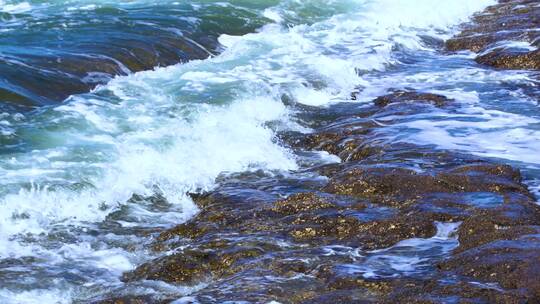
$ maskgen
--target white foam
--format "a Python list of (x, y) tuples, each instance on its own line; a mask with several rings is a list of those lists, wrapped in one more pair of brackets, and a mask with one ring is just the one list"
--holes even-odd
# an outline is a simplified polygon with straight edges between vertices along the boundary
[(480, 53), (479, 54), (479, 55), (483, 55), (491, 52), (495, 50), (496, 49), (517, 49), (525, 51), (534, 51), (538, 49), (537, 47), (528, 42), (524, 41), (514, 41), (506, 40), (504, 41), (500, 41), (493, 44), (487, 49)]
[(366, 258), (355, 264), (347, 265), (346, 269), (348, 272), (361, 273), (364, 278), (384, 278), (406, 276), (421, 273), (422, 268), (429, 267), (434, 260), (442, 258), (458, 245), (457, 237), (455, 233), (461, 222), (453, 223), (446, 223), (436, 222), (437, 230), (436, 235), (431, 238), (415, 238), (403, 240), (388, 248), (370, 251), (366, 253)]
[(277, 23), (279, 23), (283, 22), (283, 18), (277, 10), (270, 8), (269, 9), (265, 9), (263, 13), (263, 16)]
[(308, 88), (303, 86), (301, 86), (292, 90), (292, 94), (296, 97), (296, 101), (303, 104), (313, 106), (325, 106), (329, 104), (329, 102), (335, 97), (331, 93), (324, 90), (316, 90), (312, 88)]
[[(288, 27), (282, 25), (286, 15), (280, 6), (264, 11), (263, 15), (275, 22), (254, 33), (239, 37), (223, 35), (218, 40), (227, 49), (218, 57), (116, 78), (90, 94), (73, 96), (61, 106), (41, 111), (31, 119), (40, 122), (40, 133), (30, 134), (23, 126), (25, 122), (8, 121), (5, 137), (15, 135), (35, 145), (34, 151), (9, 155), (0, 160), (5, 191), (0, 201), (0, 257), (39, 256), (54, 265), (71, 262), (106, 271), (109, 277), (118, 277), (121, 272), (132, 268), (140, 258), (120, 249), (112, 248), (91, 237), (75, 244), (66, 244), (59, 249), (48, 249), (39, 244), (23, 241), (24, 237), (46, 238), (52, 228), (73, 227), (92, 227), (120, 209), (129, 213), (115, 223), (125, 227), (164, 226), (181, 223), (199, 211), (185, 193), (211, 189), (218, 175), (248, 170), (284, 171), (298, 168), (294, 157), (275, 140), (274, 129), (297, 127), (288, 120), (289, 112), (280, 99), (285, 95), (300, 103), (317, 106), (348, 100), (351, 92), (359, 84), (370, 84), (361, 73), (376, 70), (381, 71), (398, 62), (392, 51), (397, 47), (413, 50), (431, 51), (422, 42), (420, 35), (430, 35), (441, 38), (449, 34), (448, 27), (464, 21), (471, 13), (494, 1), (457, 1), (450, 3), (423, 0), (411, 5), (409, 1), (364, 1), (361, 10), (353, 10), (313, 24), (304, 24)], [(34, 303), (32, 299), (69, 299), (71, 290), (59, 292), (54, 289), (46, 291), (36, 290), (17, 294), (3, 289), (0, 294), (13, 303)], [(168, 211), (155, 211), (150, 204), (129, 202), (133, 194), (148, 195), (160, 194), (172, 205)], [(99, 6), (94, 1), (75, 1), (73, 8), (91, 10)], [(327, 5), (342, 5), (351, 1), (331, 1)], [(399, 262), (392, 267), (407, 272)]]
[(527, 183), (526, 183), (530, 191), (535, 195), (537, 204), (540, 204), (540, 180), (536, 179), (537, 180), (527, 181)]
[[(295, 166), (285, 150), (273, 143), (273, 132), (262, 125), (266, 121), (280, 118), (286, 114), (285, 108), (277, 102), (263, 98), (251, 100), (241, 100), (228, 107), (211, 107), (206, 110), (201, 110), (194, 122), (161, 119), (162, 126), (149, 129), (143, 129), (133, 134), (123, 134), (112, 141), (97, 140), (98, 143), (114, 144), (114, 148), (117, 152), (117, 160), (113, 163), (106, 165), (104, 176), (94, 182), (96, 189), (83, 192), (53, 191), (37, 187), (4, 197), (0, 203), (4, 211), (0, 223), (2, 234), (6, 238), (13, 234), (46, 232), (48, 226), (60, 221), (81, 222), (85, 221), (94, 222), (102, 220), (117, 205), (127, 201), (133, 193), (152, 194), (151, 186), (158, 185), (169, 202), (185, 206), (185, 217), (191, 216), (196, 210), (192, 203), (183, 195), (188, 191), (211, 188), (217, 175), (223, 172), (235, 172), (249, 169), (251, 165), (268, 169), (289, 169)], [(88, 115), (89, 110), (74, 103), (61, 109), (71, 115), (85, 115), (99, 130), (109, 130), (94, 119), (98, 115)], [(170, 136), (171, 144), (166, 147), (152, 147), (141, 142), (149, 138), (158, 139)], [(32, 171), (25, 175), (50, 174), (48, 170)], [(0, 252), (2, 256), (13, 254), (8, 247), (3, 247)], [(25, 214), (23, 218), (12, 219), (13, 214)], [(110, 204), (110, 208), (99, 208), (103, 203)]]
[[(264, 59), (256, 62), (250, 67), (248, 75), (255, 73), (263, 75), (275, 83), (304, 83), (303, 87), (293, 86), (290, 93), (297, 102), (318, 106), (338, 101), (346, 101), (355, 87), (366, 82), (355, 71), (360, 70), (383, 70), (389, 65), (397, 63), (393, 55), (393, 49), (398, 46), (414, 50), (430, 50), (422, 44), (421, 35), (428, 35), (444, 39), (453, 32), (448, 29), (468, 19), (471, 14), (494, 2), (494, 0), (446, 2), (423, 0), (411, 5), (409, 1), (389, 0), (365, 2), (361, 10), (335, 16), (310, 26), (300, 25), (284, 29), (277, 25), (270, 25), (263, 28), (259, 33), (249, 34), (243, 37), (223, 35), (218, 39), (220, 43), (231, 50), (231, 55), (253, 50), (263, 51)], [(275, 16), (286, 13), (274, 8), (264, 12), (277, 22), (281, 20)], [(323, 82), (325, 87), (319, 87), (314, 84)], [(264, 52), (270, 47), (270, 52)]]
[(0, 289), (0, 302), (7, 304), (40, 304), (47, 303), (62, 304), (66, 304), (71, 303), (71, 294), (69, 291), (53, 290), (37, 290), (18, 292), (14, 292), (4, 289)]
[(373, 23), (379, 24), (381, 30), (386, 30), (390, 28), (404, 27), (408, 27), (424, 29), (438, 29), (447, 30), (452, 27), (468, 20), (473, 13), (480, 11), (489, 5), (495, 4), (496, 0), (463, 1), (465, 0), (455, 1), (416, 0), (412, 6), (409, 0), (381, 0), (377, 1), (371, 1), (369, 13), (376, 13), (370, 16), (372, 20), (377, 20)]
[(94, 10), (99, 7), (95, 4), (90, 4), (86, 5), (83, 5), (79, 7), (70, 7), (66, 10), (70, 11), (81, 10), (85, 10), (89, 11)]
[(27, 12), (31, 10), (32, 8), (31, 4), (27, 2), (23, 2), (11, 4), (10, 3), (6, 4), (5, 2), (1, 1), (0, 2), (0, 12), (15, 14), (18, 14)]
[(489, 110), (482, 107), (475, 107), (471, 106), (462, 109), (460, 114), (441, 113), (441, 117), (430, 116), (403, 123), (395, 124), (395, 128), (406, 127), (414, 131), (406, 136), (402, 131), (399, 140), (410, 141), (421, 144), (434, 144), (441, 148), (468, 151), (480, 156), (493, 157), (535, 164), (540, 164), (540, 156), (537, 152), (540, 148), (540, 131), (535, 128), (540, 121), (532, 117), (495, 110)]

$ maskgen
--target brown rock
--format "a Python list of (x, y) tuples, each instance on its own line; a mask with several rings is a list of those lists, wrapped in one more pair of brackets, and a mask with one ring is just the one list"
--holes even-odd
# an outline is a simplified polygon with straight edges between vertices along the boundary
[(436, 94), (428, 93), (422, 93), (414, 91), (407, 91), (399, 90), (387, 95), (383, 96), (377, 98), (373, 101), (376, 106), (383, 107), (395, 103), (412, 102), (429, 103), (439, 107), (446, 105), (452, 101), (452, 100), (444, 96)]
[(288, 215), (296, 214), (308, 211), (325, 209), (336, 208), (337, 206), (320, 197), (313, 193), (298, 193), (300, 194), (295, 194), (284, 200), (279, 201), (275, 203), (271, 210), (278, 213)]
[(505, 167), (487, 164), (475, 164), (444, 170), (437, 174), (421, 172), (406, 168), (394, 166), (356, 166), (351, 169), (347, 169), (335, 175), (324, 189), (331, 193), (350, 195), (374, 200), (379, 203), (389, 204), (395, 206), (401, 206), (405, 203), (410, 203), (428, 193), (445, 192), (449, 193), (460, 192), (513, 192), (528, 193), (526, 187), (516, 181), (516, 172)]
[(479, 63), (491, 66), (498, 68), (507, 69), (540, 70), (540, 50), (538, 50), (527, 52), (519, 52), (506, 50), (502, 49), (503, 50), (494, 50), (484, 55), (477, 57), (475, 60)]
[(192, 249), (168, 256), (146, 263), (138, 267), (133, 271), (124, 274), (123, 279), (125, 281), (142, 280), (140, 279), (154, 280), (191, 285), (207, 280), (214, 276), (219, 276), (233, 273), (237, 271), (236, 267), (241, 267), (240, 262), (244, 259), (252, 258), (263, 254), (263, 250), (256, 248), (230, 248), (217, 252), (210, 250), (196, 250)]
[(507, 240), (501, 240), (489, 243), (463, 252), (442, 263), (441, 268), (447, 271), (452, 271), (476, 281), (484, 284), (495, 283), (503, 289), (512, 290), (518, 290), (529, 298), (529, 303), (540, 302), (540, 240), (536, 234), (529, 236), (524, 236), (516, 240), (511, 241)]

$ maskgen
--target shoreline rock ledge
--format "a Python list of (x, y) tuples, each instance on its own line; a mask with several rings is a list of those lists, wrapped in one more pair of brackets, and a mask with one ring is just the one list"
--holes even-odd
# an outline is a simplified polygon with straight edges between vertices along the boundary
[(470, 23), (464, 25), (461, 33), (446, 42), (446, 50), (451, 51), (469, 50), (479, 54), (475, 59), (478, 63), (504, 69), (515, 69), (540, 70), (540, 34), (540, 6), (537, 0), (502, 0), (497, 4), (489, 7), (483, 12), (475, 16)]
[[(295, 105), (305, 117), (318, 119), (318, 126), (312, 134), (280, 133), (282, 141), (296, 152), (325, 151), (340, 158), (342, 163), (320, 165), (306, 164), (299, 170), (283, 176), (249, 172), (226, 177), (214, 191), (192, 196), (201, 211), (194, 219), (158, 234), (151, 250), (164, 255), (124, 274), (122, 280), (130, 285), (143, 280), (156, 280), (184, 286), (199, 286), (185, 299), (185, 303), (221, 303), (227, 301), (298, 303), (540, 303), (540, 206), (524, 184), (519, 171), (505, 164), (471, 155), (407, 143), (391, 143), (381, 140), (379, 131), (396, 121), (385, 121), (385, 126), (376, 123), (376, 118), (397, 113), (415, 114), (457, 106), (457, 102), (444, 96), (412, 90), (397, 90), (375, 99), (368, 108), (349, 103), (323, 109)], [(517, 53), (511, 48), (495, 46), (501, 41), (514, 40), (538, 44), (538, 1), (503, 1), (475, 17), (473, 23), (465, 25), (463, 32), (446, 43), (446, 50), (453, 51), (466, 49), (482, 53), (476, 61), (500, 68), (538, 69), (538, 52)], [(118, 293), (95, 303), (170, 303), (174, 300), (164, 295), (122, 296)]]
[[(340, 156), (343, 163), (308, 167), (289, 176), (267, 176), (254, 173), (226, 178), (215, 191), (192, 196), (202, 211), (192, 220), (160, 233), (156, 239), (152, 250), (169, 253), (124, 274), (123, 280), (129, 284), (142, 280), (157, 280), (185, 286), (206, 286), (190, 295), (200, 303), (218, 303), (230, 300), (241, 300), (256, 303), (275, 301), (282, 303), (460, 303), (532, 303), (540, 301), (540, 212), (533, 196), (522, 182), (519, 171), (507, 165), (469, 155), (410, 144), (377, 142), (379, 125), (373, 123), (373, 117), (406, 110), (429, 111), (437, 106), (450, 107), (453, 101), (431, 94), (397, 91), (376, 100), (369, 110), (355, 108), (353, 104), (335, 109), (326, 109), (322, 116), (333, 118), (324, 127), (309, 135), (287, 134), (282, 137), (292, 148), (300, 150), (324, 150)], [(143, 298), (115, 298), (112, 294), (110, 299), (98, 303), (169, 303), (173, 300), (150, 294)], [(305, 175), (326, 177), (309, 179)], [(446, 236), (443, 227), (451, 227)], [(391, 104), (380, 100), (395, 100)]]

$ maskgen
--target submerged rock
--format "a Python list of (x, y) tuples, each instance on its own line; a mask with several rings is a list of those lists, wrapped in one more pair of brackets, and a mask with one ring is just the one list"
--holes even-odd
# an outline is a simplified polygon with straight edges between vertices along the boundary
[(132, 272), (125, 274), (123, 278), (125, 281), (142, 280), (140, 279), (153, 280), (157, 280), (174, 283), (179, 283), (191, 285), (211, 279), (211, 276), (219, 276), (228, 273), (238, 272), (241, 267), (240, 263), (242, 259), (258, 257), (264, 252), (255, 248), (229, 248), (227, 249), (221, 249), (219, 253), (211, 250), (206, 251), (198, 250), (185, 250), (180, 253), (171, 255), (149, 263), (140, 266)]
[(502, 49), (504, 50), (495, 50), (487, 53), (476, 58), (476, 61), (479, 63), (489, 65), (497, 68), (510, 69), (517, 69), (540, 70), (540, 50), (533, 51), (527, 52), (511, 51)]
[(411, 203), (421, 198), (427, 194), (435, 193), (478, 192), (510, 192), (527, 193), (527, 189), (516, 180), (515, 172), (504, 166), (485, 163), (483, 164), (473, 164), (445, 170), (432, 170), (424, 172), (394, 165), (375, 166), (371, 165), (358, 165), (342, 171), (331, 178), (329, 184), (324, 189), (331, 193), (346, 195), (351, 195), (356, 197), (374, 200), (383, 204), (400, 207)]
[(429, 93), (421, 93), (414, 91), (407, 91), (399, 90), (390, 94), (383, 96), (377, 98), (373, 101), (375, 105), (383, 107), (393, 103), (399, 103), (404, 102), (415, 103), (419, 102), (424, 103), (429, 103), (439, 107), (446, 105), (453, 101), (445, 96)]
[(165, 300), (158, 299), (152, 296), (148, 295), (149, 296), (133, 296), (117, 297), (113, 297), (109, 299), (92, 302), (92, 304), (148, 304), (146, 303), (164, 304), (170, 303), (173, 301), (171, 299)]
[(442, 270), (454, 272), (465, 277), (469, 280), (493, 286), (500, 289), (513, 291), (523, 296), (530, 303), (540, 301), (540, 258), (540, 241), (537, 235), (527, 235), (526, 233), (522, 236), (514, 240), (502, 240), (491, 242), (481, 246), (466, 251), (454, 256), (440, 265)]
[(33, 104), (32, 100), (25, 96), (9, 89), (0, 87), (0, 101), (3, 103), (14, 104), (12, 105), (18, 106), (29, 107)]
[[(328, 176), (326, 183), (311, 183), (284, 177), (247, 175), (224, 180), (213, 192), (192, 196), (202, 212), (188, 222), (161, 233), (153, 246), (154, 250), (175, 252), (144, 264), (124, 275), (124, 281), (157, 280), (184, 285), (209, 284), (193, 294), (201, 304), (231, 300), (254, 302), (309, 303), (328, 303), (338, 301), (350, 303), (442, 303), (449, 301), (484, 303), (493, 302), (510, 303), (537, 299), (535, 262), (540, 253), (535, 245), (524, 242), (539, 232), (540, 210), (521, 181), (521, 173), (510, 166), (449, 151), (434, 151), (430, 148), (400, 143), (376, 143), (378, 124), (370, 123), (370, 115), (383, 115), (409, 105), (428, 103), (438, 106), (445, 106), (450, 100), (443, 96), (408, 92), (397, 92), (380, 98), (365, 117), (349, 114), (328, 118), (334, 121), (300, 140), (294, 139), (295, 147), (302, 150), (321, 149), (341, 156), (343, 163), (310, 169)], [(457, 227), (457, 232), (440, 231), (441, 222)], [(524, 283), (510, 283), (521, 276), (525, 277)], [(414, 251), (414, 258), (407, 255), (407, 247)], [(378, 275), (389, 271), (396, 267), (388, 277)], [(422, 108), (410, 107), (421, 112)], [(370, 152), (359, 153), (368, 148)]]

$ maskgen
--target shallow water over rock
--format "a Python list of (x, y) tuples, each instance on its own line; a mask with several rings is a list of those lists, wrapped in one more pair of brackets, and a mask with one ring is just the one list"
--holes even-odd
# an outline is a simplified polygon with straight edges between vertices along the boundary
[[(160, 234), (154, 246), (155, 250), (174, 253), (147, 263), (126, 274), (123, 279), (129, 282), (148, 279), (191, 285), (204, 283), (210, 285), (190, 296), (205, 304), (233, 299), (257, 302), (271, 300), (290, 303), (320, 303), (333, 298), (349, 302), (392, 302), (395, 298), (407, 297), (409, 301), (422, 301), (444, 289), (448, 299), (488, 301), (496, 297), (535, 298), (535, 287), (531, 284), (526, 291), (509, 285), (500, 289), (468, 292), (463, 285), (471, 289), (503, 279), (502, 272), (500, 278), (463, 274), (447, 259), (451, 252), (460, 253), (451, 259), (459, 260), (466, 252), (472, 254), (485, 244), (502, 240), (515, 240), (535, 234), (540, 220), (540, 208), (521, 180), (519, 172), (509, 166), (464, 154), (408, 144), (387, 144), (372, 147), (374, 152), (357, 159), (346, 157), (343, 163), (307, 167), (292, 176), (242, 176), (224, 179), (216, 190), (194, 199), (202, 211), (188, 222)], [(330, 129), (341, 136), (334, 137), (309, 135), (308, 145), (299, 144), (296, 136), (284, 136), (285, 140), (299, 149), (322, 145), (317, 143), (335, 144), (349, 138), (357, 141), (359, 135), (345, 131), (361, 126), (368, 129), (362, 136), (363, 142), (370, 142), (378, 136), (376, 129), (384, 130), (384, 126), (365, 126), (361, 118), (351, 122), (351, 114), (330, 118), (339, 126)], [(423, 95), (419, 93), (385, 108), (376, 99), (373, 106), (361, 112), (376, 115), (402, 107), (409, 110), (411, 103), (422, 103)], [(419, 285), (430, 285), (425, 294), (409, 295)], [(305, 175), (308, 171), (315, 177), (320, 174), (327, 177), (313, 183)], [(519, 255), (508, 254), (500, 260), (511, 262)], [(523, 243), (524, 248), (536, 252), (534, 248)], [(349, 121), (346, 125), (336, 122)]]
[[(514, 303), (538, 301), (536, 239), (540, 217), (536, 195), (540, 188), (538, 77), (512, 52), (537, 52), (534, 40), (536, 8), (534, 1), (494, 1), (416, 1), (414, 8), (402, 1), (384, 0), (295, 1), (159, 2), (60, 1), (56, 2), (0, 0), (0, 66), (0, 97), (3, 112), (0, 116), (0, 282), (0, 303), (220, 303), (227, 302), (276, 303)], [(505, 28), (521, 32), (519, 36), (504, 36)]]

